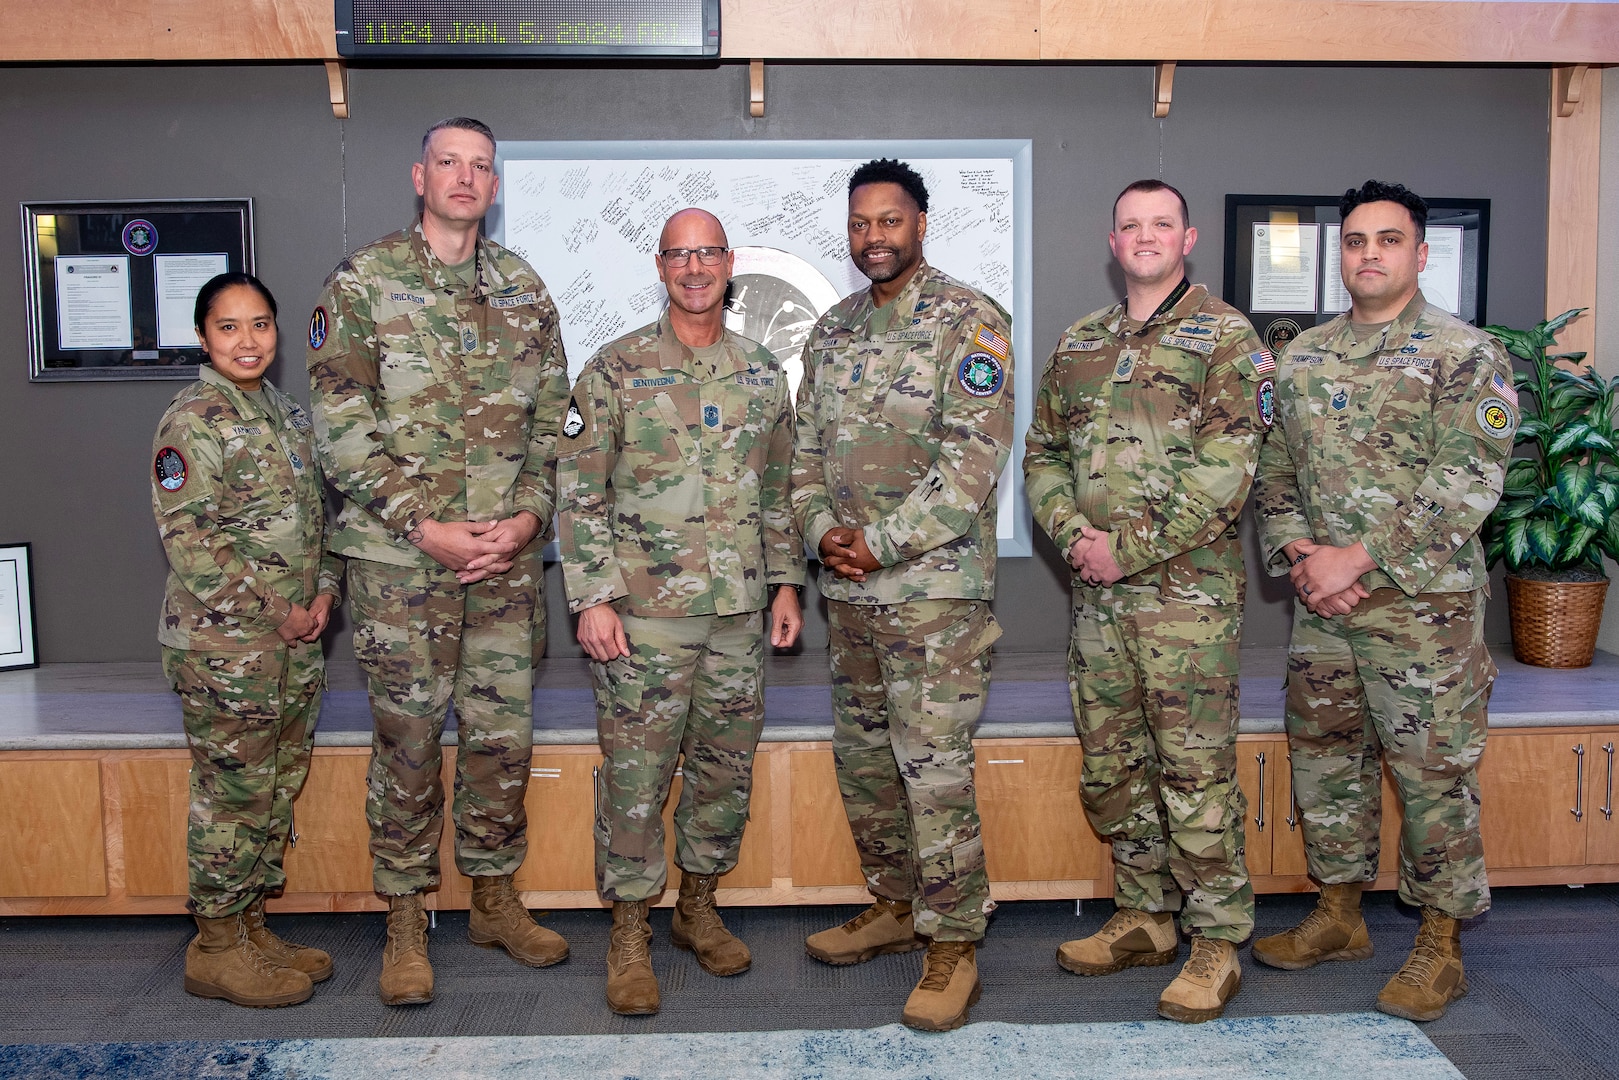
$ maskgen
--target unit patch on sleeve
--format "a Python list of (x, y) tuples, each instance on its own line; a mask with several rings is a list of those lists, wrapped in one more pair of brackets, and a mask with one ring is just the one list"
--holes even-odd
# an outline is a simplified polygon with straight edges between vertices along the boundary
[(575, 398), (570, 397), (569, 405), (562, 428), (563, 435), (571, 439), (576, 438), (583, 432), (585, 425), (583, 417)]
[(185, 484), (188, 478), (188, 466), (181, 453), (175, 448), (166, 446), (159, 451), (155, 459), (154, 467), (157, 483), (167, 491), (174, 492), (180, 490)]
[(1273, 425), (1275, 416), (1275, 390), (1273, 378), (1264, 378), (1256, 389), (1256, 402), (1260, 418), (1268, 429)]
[(958, 382), (969, 395), (976, 397), (989, 397), (998, 392), (1004, 381), (1004, 368), (1000, 360), (987, 352), (976, 352), (965, 357), (958, 368)]
[(310, 348), (318, 351), (323, 347), (328, 335), (328, 315), (326, 309), (322, 306), (317, 306), (313, 311), (310, 322), (308, 339)]
[(1510, 439), (1516, 426), (1511, 410), (1503, 399), (1491, 396), (1483, 398), (1477, 406), (1475, 415), (1480, 428), (1489, 437), (1499, 440)]

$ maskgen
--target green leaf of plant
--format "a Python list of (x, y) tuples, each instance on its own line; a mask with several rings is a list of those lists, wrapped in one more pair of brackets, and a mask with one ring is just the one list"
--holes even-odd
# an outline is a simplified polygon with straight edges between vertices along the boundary
[(1532, 491), (1524, 495), (1513, 497), (1503, 496), (1491, 514), (1492, 519), (1502, 522), (1510, 522), (1526, 517), (1535, 510), (1538, 499), (1538, 492)]
[(1600, 529), (1584, 524), (1577, 524), (1569, 532), (1565, 539), (1560, 555), (1560, 560), (1565, 563), (1579, 562), (1584, 556), (1587, 546), (1592, 539), (1599, 535)]
[(1595, 469), (1591, 465), (1575, 461), (1571, 461), (1563, 465), (1556, 473), (1555, 484), (1558, 504), (1566, 513), (1575, 514), (1575, 508), (1585, 501), (1594, 489), (1596, 481)]
[(1587, 310), (1586, 308), (1573, 308), (1537, 325), (1536, 330), (1552, 338), (1571, 320)]
[(1614, 452), (1616, 448), (1615, 444), (1607, 434), (1592, 428), (1586, 435), (1582, 441), (1582, 445), (1588, 449), (1608, 453)]
[(1501, 325), (1488, 325), (1483, 329), (1501, 341), (1510, 354), (1531, 361), (1538, 359), (1541, 350), (1529, 332), (1518, 330)]
[(1603, 528), (1602, 546), (1609, 556), (1619, 560), (1619, 516), (1611, 516)]
[(1581, 445), (1585, 437), (1591, 430), (1590, 424), (1582, 420), (1571, 424), (1556, 433), (1548, 449), (1548, 455), (1558, 455), (1566, 452), (1572, 448)]
[(1604, 504), (1600, 494), (1594, 491), (1574, 509), (1572, 516), (1585, 525), (1595, 529), (1600, 529), (1605, 525), (1609, 515), (1607, 508)]
[(1514, 459), (1508, 468), (1503, 487), (1503, 500), (1517, 496), (1537, 496), (1543, 488), (1540, 480), (1538, 463), (1530, 459)]
[(1509, 522), (1503, 536), (1506, 561), (1510, 569), (1519, 569), (1529, 561), (1531, 553), (1528, 535), (1528, 520), (1520, 519)]
[(1522, 442), (1536, 440), (1545, 436), (1549, 430), (1544, 420), (1537, 418), (1527, 418), (1522, 420), (1517, 432), (1517, 441)]
[(1558, 552), (1562, 545), (1562, 539), (1554, 521), (1542, 517), (1530, 519), (1527, 524), (1528, 540), (1529, 546), (1535, 558), (1549, 566), (1555, 566)]

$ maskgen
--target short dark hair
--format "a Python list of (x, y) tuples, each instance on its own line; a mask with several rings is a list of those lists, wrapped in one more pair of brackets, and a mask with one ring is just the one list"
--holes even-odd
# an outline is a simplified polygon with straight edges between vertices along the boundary
[(1189, 209), (1185, 198), (1177, 188), (1159, 179), (1150, 178), (1136, 181), (1130, 184), (1119, 193), (1113, 205), (1113, 211), (1116, 219), (1117, 206), (1124, 196), (1131, 193), (1148, 193), (1167, 191), (1175, 195), (1180, 205), (1184, 227), (1190, 227)]
[(926, 213), (928, 209), (928, 193), (922, 177), (909, 165), (894, 159), (875, 159), (858, 167), (849, 178), (848, 190), (851, 195), (857, 187), (877, 183), (893, 183), (902, 187), (915, 203), (921, 213)]
[(488, 139), (493, 147), (497, 145), (492, 129), (487, 124), (472, 118), (460, 116), (444, 119), (430, 126), (424, 134), (422, 141), (422, 154), (425, 159), (432, 135), (439, 130), (448, 129), (457, 129), (471, 131), (481, 135)]
[(227, 289), (237, 286), (247, 286), (259, 293), (269, 307), (272, 317), (278, 314), (277, 303), (268, 288), (254, 275), (243, 272), (227, 272), (216, 276), (206, 282), (198, 292), (194, 308), (194, 327), (199, 331), (203, 330), (206, 319), (220, 294)]
[(1348, 188), (1339, 201), (1340, 220), (1345, 220), (1353, 210), (1364, 204), (1383, 201), (1394, 202), (1406, 208), (1415, 223), (1417, 242), (1424, 242), (1429, 205), (1418, 195), (1402, 185), (1370, 179), (1359, 188)]

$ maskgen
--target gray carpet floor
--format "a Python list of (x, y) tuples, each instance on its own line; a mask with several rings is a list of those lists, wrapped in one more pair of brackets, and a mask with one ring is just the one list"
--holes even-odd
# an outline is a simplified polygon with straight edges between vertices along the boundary
[[(437, 997), (428, 1007), (382, 1007), (374, 991), (384, 933), (381, 914), (279, 916), (271, 922), (281, 933), (332, 951), (338, 971), (305, 1006), (253, 1011), (190, 997), (180, 990), (184, 948), (192, 932), (183, 917), (0, 918), (0, 1043), (254, 1038), (568, 1034), (869, 1027), (895, 1022), (920, 970), (920, 953), (885, 957), (857, 967), (830, 968), (804, 956), (801, 938), (852, 914), (858, 908), (732, 908), (726, 920), (754, 949), (753, 970), (729, 979), (714, 979), (668, 943), (669, 911), (654, 911), (654, 963), (662, 985), (663, 1011), (650, 1018), (616, 1018), (602, 1002), (609, 917), (600, 911), (557, 911), (542, 919), (571, 940), (572, 957), (558, 967), (533, 972), (465, 940), (466, 913), (443, 914), (430, 938)], [(1494, 908), (1462, 936), (1472, 993), (1424, 1031), (1470, 1080), (1528, 1077), (1619, 1078), (1619, 886), (1497, 889)], [(1002, 904), (979, 956), (985, 991), (972, 1019), (1035, 1023), (1147, 1020), (1174, 967), (1131, 970), (1100, 979), (1080, 979), (1057, 968), (1052, 955), (1060, 942), (1094, 931), (1113, 910), (1108, 901), (1090, 901), (1076, 918), (1071, 901)], [(1366, 915), (1378, 953), (1369, 961), (1289, 974), (1262, 967), (1243, 952), (1244, 984), (1228, 1016), (1359, 1011), (1370, 1007), (1378, 990), (1403, 960), (1417, 927), (1416, 913), (1381, 892), (1367, 896)], [(1259, 934), (1274, 932), (1298, 921), (1313, 902), (1310, 896), (1272, 896), (1258, 901)]]

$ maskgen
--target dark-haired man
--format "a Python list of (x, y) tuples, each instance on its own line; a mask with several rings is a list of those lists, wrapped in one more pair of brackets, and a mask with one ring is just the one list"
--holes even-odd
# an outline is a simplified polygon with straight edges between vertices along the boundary
[(379, 993), (386, 1004), (425, 1004), (433, 994), (422, 893), (440, 884), (438, 848), (443, 821), (440, 737), (452, 697), (458, 719), (454, 807), (457, 867), (474, 881), (469, 935), (476, 944), (501, 946), (522, 963), (543, 967), (566, 958), (567, 942), (531, 919), (512, 883), (526, 852), (525, 797), (532, 749), (532, 657), (544, 610), (538, 538), (551, 521), (554, 501), (554, 440), (568, 385), (558, 313), (543, 283), (523, 259), (479, 235), (498, 186), (493, 135), (477, 120), (456, 117), (429, 128), (412, 175), (422, 214), (410, 228), (356, 250), (333, 271), (310, 322), (308, 353), (317, 444), (328, 481), (344, 495), (331, 550), (348, 557), (348, 592), (355, 611), (355, 654), (366, 674), (375, 727), (367, 797), (374, 885), (390, 906)]
[(1381, 759), (1386, 757), (1404, 813), (1400, 841), (1399, 894), (1422, 912), (1415, 948), (1376, 1000), (1380, 1010), (1418, 1021), (1437, 1019), (1466, 989), (1457, 922), (1488, 910), (1489, 894), (1479, 828), (1480, 798), (1476, 767), (1485, 745), (1487, 703), (1496, 670), (1482, 640), (1487, 569), (1478, 531), (1499, 497), (1519, 415), (1509, 359), (1494, 338), (1425, 302), (1417, 281), (1426, 261), (1426, 203), (1401, 185), (1369, 181), (1340, 200), (1342, 277), (1353, 303), (1349, 312), (1299, 335), (1283, 356), (1277, 392), (1278, 428), (1262, 451), (1256, 493), (1263, 550), (1272, 575), (1288, 574), (1297, 594), (1288, 670), (1286, 716), (1295, 800), (1301, 813), (1310, 875), (1322, 888), (1315, 910), (1298, 926), (1254, 943), (1254, 958), (1274, 967), (1300, 970), (1328, 960), (1363, 960), (1374, 951), (1359, 909), (1361, 889), (1376, 876), (1379, 858)]
[(1158, 1001), (1161, 1016), (1198, 1023), (1220, 1016), (1242, 980), (1236, 947), (1251, 934), (1255, 905), (1243, 854), (1244, 797), (1237, 783), (1238, 654), (1246, 574), (1236, 522), (1251, 486), (1262, 440), (1271, 422), (1274, 361), (1241, 313), (1185, 278), (1185, 260), (1198, 238), (1179, 191), (1160, 180), (1130, 184), (1116, 199), (1109, 245), (1126, 278), (1126, 300), (1081, 319), (1065, 332), (1045, 371), (1026, 443), (1024, 471), (1032, 512), (1074, 568), (1069, 669), (1074, 720), (1084, 751), (1081, 795), (1089, 822), (1113, 847), (1116, 912), (1096, 934), (1060, 946), (1057, 962), (1076, 974), (1091, 976), (1171, 962), (1178, 953), (1177, 919), (1192, 936), (1192, 956)]
[(905, 1005), (904, 1023), (925, 1030), (950, 1030), (963, 1024), (980, 993), (975, 952), (991, 909), (974, 791), (971, 734), (989, 686), (989, 648), (1001, 631), (990, 612), (996, 554), (996, 482), (1009, 457), (1013, 418), (1010, 319), (995, 302), (932, 268), (922, 258), (929, 200), (923, 180), (907, 165), (886, 158), (860, 166), (850, 177), (848, 228), (851, 256), (872, 287), (844, 299), (819, 321), (805, 347), (791, 497), (800, 532), (822, 557), (821, 593), (828, 598), (836, 765), (840, 789), (874, 904), (851, 921), (807, 938), (808, 954), (830, 964), (853, 964), (881, 954), (928, 948), (925, 973)]

